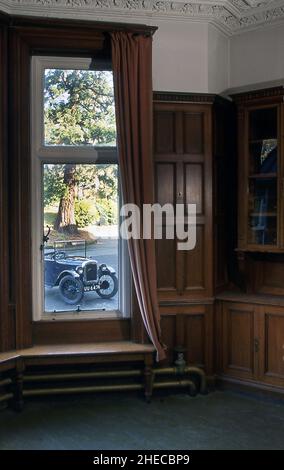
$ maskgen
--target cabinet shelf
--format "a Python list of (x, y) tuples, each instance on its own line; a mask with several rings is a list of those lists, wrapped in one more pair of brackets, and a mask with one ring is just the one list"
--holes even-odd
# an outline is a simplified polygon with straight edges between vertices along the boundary
[(273, 212), (252, 212), (254, 213), (249, 213), (249, 216), (252, 217), (277, 217), (277, 213)]
[(277, 178), (277, 173), (256, 173), (254, 174), (250, 174), (249, 177), (251, 179), (268, 179)]
[(264, 137), (260, 139), (249, 140), (249, 144), (263, 144), (264, 141), (273, 140), (277, 140), (277, 136), (273, 136), (269, 137)]

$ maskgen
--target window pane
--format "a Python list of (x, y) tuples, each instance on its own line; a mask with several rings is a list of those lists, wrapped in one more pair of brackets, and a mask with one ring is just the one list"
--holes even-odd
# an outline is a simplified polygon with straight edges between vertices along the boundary
[(44, 247), (45, 312), (113, 310), (118, 310), (118, 165), (114, 164), (43, 164), (43, 180), (44, 234), (48, 233), (50, 228), (49, 238)]
[(250, 179), (249, 190), (249, 215), (248, 238), (249, 243), (254, 244), (269, 245), (273, 245), (277, 244), (277, 179), (272, 177), (270, 178), (257, 178), (255, 177)]
[(50, 146), (54, 145), (61, 146), (116, 146), (116, 138), (115, 111), (114, 103), (113, 74), (109, 71), (66, 70), (53, 68), (55, 69), (45, 69), (44, 78), (44, 144)]

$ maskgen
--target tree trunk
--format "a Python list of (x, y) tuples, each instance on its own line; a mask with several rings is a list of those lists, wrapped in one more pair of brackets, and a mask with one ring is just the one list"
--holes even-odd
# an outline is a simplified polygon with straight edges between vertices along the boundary
[(65, 194), (61, 198), (57, 215), (54, 225), (54, 229), (60, 232), (72, 235), (77, 233), (78, 229), (75, 220), (75, 207), (76, 185), (76, 181), (75, 177), (76, 171), (76, 165), (72, 164), (66, 164), (64, 170), (64, 182), (66, 186)]

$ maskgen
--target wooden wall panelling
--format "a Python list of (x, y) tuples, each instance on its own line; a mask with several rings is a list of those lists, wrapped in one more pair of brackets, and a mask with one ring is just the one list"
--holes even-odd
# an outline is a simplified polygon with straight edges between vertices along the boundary
[(213, 312), (213, 333), (214, 331), (213, 338), (213, 369), (216, 374), (221, 374), (223, 371), (223, 314), (222, 316), (223, 308), (223, 301), (216, 300), (214, 305)]
[(31, 288), (31, 224), (30, 201), (30, 115), (29, 111), (30, 105), (30, 58), (28, 45), (14, 32), (10, 32), (9, 39), (10, 68), (9, 73), (10, 88), (9, 93), (10, 100), (9, 145), (10, 156), (9, 160), (10, 192), (9, 191), (11, 223), (9, 224), (11, 245), (11, 273), (13, 273), (13, 282), (11, 288), (12, 301), (15, 305), (16, 335), (16, 348), (27, 347), (32, 344), (31, 317), (32, 313)]
[(156, 241), (157, 251), (158, 291), (160, 300), (179, 300), (185, 298), (208, 297), (213, 294), (212, 211), (212, 133), (211, 108), (210, 104), (154, 102), (154, 152), (156, 184), (156, 201), (162, 205), (167, 203), (176, 204), (196, 203), (197, 207), (197, 244), (195, 249), (191, 251), (177, 251), (176, 240), (160, 240)]
[(222, 353), (223, 363), (223, 372), (228, 375), (235, 377), (246, 379), (254, 379), (257, 375), (257, 365), (256, 363), (257, 357), (254, 353), (254, 349), (258, 347), (255, 343), (256, 328), (255, 323), (255, 306), (239, 303), (224, 303), (223, 305), (223, 339), (222, 337), (223, 345)]
[[(223, 204), (226, 199), (226, 166), (228, 159), (228, 140), (230, 136), (224, 137), (225, 129), (230, 129), (230, 118), (227, 105), (223, 106), (217, 117), (218, 104), (214, 104), (215, 96), (188, 95), (165, 93), (154, 93), (154, 158), (156, 173), (156, 202), (162, 204), (195, 203), (197, 207), (197, 244), (193, 251), (176, 251), (176, 240), (165, 240), (157, 241), (157, 257), (158, 291), (162, 318), (161, 323), (163, 338), (168, 347), (168, 364), (174, 359), (173, 349), (178, 346), (184, 346), (187, 363), (203, 366), (208, 374), (213, 374), (213, 308), (211, 300), (214, 295), (215, 286), (221, 289), (227, 284), (226, 254), (227, 256), (225, 238), (227, 210)], [(213, 189), (213, 162), (216, 180)], [(214, 207), (214, 226), (216, 231), (213, 230), (213, 205)], [(218, 236), (218, 245), (213, 241)], [(218, 196), (219, 202), (214, 201)]]
[(8, 98), (7, 94), (8, 76), (7, 32), (6, 17), (4, 16), (0, 18), (0, 274), (0, 343), (0, 351), (6, 351), (15, 348), (14, 335), (14, 318), (12, 314), (13, 310), (9, 306), (9, 257), (8, 234), (9, 219), (8, 218), (8, 191), (7, 170), (8, 154), (7, 150), (8, 128)]
[(165, 306), (161, 307), (161, 317), (162, 339), (168, 348), (166, 364), (172, 364), (175, 358), (175, 354), (174, 350), (177, 346), (185, 349), (185, 357), (187, 364), (193, 364), (204, 368), (207, 374), (211, 375), (213, 371), (213, 309), (212, 305), (195, 304), (197, 305), (180, 306), (182, 305), (170, 306)]
[[(280, 204), (279, 230), (280, 234), (280, 248), (284, 251), (284, 225), (283, 208), (284, 204), (283, 202), (284, 168), (284, 134), (283, 130), (284, 126), (284, 104), (283, 101), (280, 105), (280, 114), (278, 117), (278, 135), (279, 143), (278, 141), (279, 151), (281, 156), (280, 161), (280, 176), (281, 180), (278, 189), (278, 195), (280, 202), (282, 199), (282, 204)], [(282, 282), (284, 283), (284, 278)], [(281, 100), (284, 101), (284, 98)], [(282, 181), (282, 186), (281, 184)]]
[(116, 341), (127, 341), (130, 337), (130, 319), (98, 319), (96, 320), (58, 321), (54, 322), (50, 321), (36, 322), (33, 325), (33, 343), (36, 345), (44, 344), (79, 343), (86, 343)]
[(262, 255), (258, 255), (250, 256), (251, 271), (248, 284), (248, 289), (257, 294), (266, 294), (280, 296), (284, 296), (284, 255), (264, 254)]
[[(231, 242), (230, 238), (234, 238), (234, 227), (230, 222), (235, 209), (235, 196), (237, 193), (237, 181), (235, 173), (236, 160), (234, 146), (235, 141), (234, 122), (234, 111), (231, 104), (225, 100), (219, 100), (213, 107), (213, 188), (214, 202), (213, 206), (214, 242), (214, 283), (215, 291), (219, 292), (225, 289), (228, 283), (228, 259), (230, 255), (230, 251), (229, 247)], [(235, 242), (233, 241), (233, 250), (235, 247)]]
[(259, 360), (258, 379), (263, 382), (274, 385), (284, 387), (284, 308), (267, 305), (259, 306), (258, 313), (258, 320), (259, 356)]
[(161, 315), (161, 320), (162, 342), (166, 345), (167, 349), (166, 353), (167, 356), (164, 362), (163, 360), (163, 365), (172, 365), (175, 359), (175, 355), (174, 348), (177, 346), (176, 341), (176, 315), (172, 310), (166, 315)]

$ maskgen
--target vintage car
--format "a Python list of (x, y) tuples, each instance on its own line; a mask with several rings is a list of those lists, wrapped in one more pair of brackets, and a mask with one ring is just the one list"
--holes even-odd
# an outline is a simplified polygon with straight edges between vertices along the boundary
[(92, 291), (96, 292), (99, 296), (105, 299), (109, 299), (115, 296), (118, 290), (118, 281), (115, 270), (111, 267), (105, 264), (100, 264), (94, 259), (86, 256), (86, 244), (83, 256), (77, 254), (79, 250), (74, 249), (75, 243), (72, 241), (64, 243), (64, 249), (59, 249), (55, 242), (53, 249), (45, 249), (44, 257), (45, 279), (45, 286), (52, 287), (58, 286), (61, 297), (67, 304), (78, 304), (81, 300), (85, 292)]

